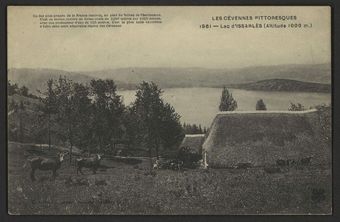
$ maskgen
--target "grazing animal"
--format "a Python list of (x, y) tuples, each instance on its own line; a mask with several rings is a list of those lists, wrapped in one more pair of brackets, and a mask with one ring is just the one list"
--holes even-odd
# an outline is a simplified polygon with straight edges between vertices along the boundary
[(102, 155), (98, 154), (94, 155), (96, 156), (90, 157), (86, 157), (88, 158), (82, 157), (84, 158), (79, 158), (76, 160), (77, 164), (77, 175), (79, 171), (82, 175), (83, 174), (82, 169), (84, 167), (90, 169), (92, 169), (93, 174), (96, 174), (97, 169), (100, 167), (100, 162)]
[(44, 171), (52, 171), (52, 176), (54, 179), (57, 175), (57, 171), (61, 166), (62, 161), (63, 163), (64, 157), (66, 153), (58, 153), (56, 158), (50, 158), (38, 156), (28, 160), (31, 166), (31, 171), (30, 176), (32, 181), (35, 181), (35, 171), (38, 169)]

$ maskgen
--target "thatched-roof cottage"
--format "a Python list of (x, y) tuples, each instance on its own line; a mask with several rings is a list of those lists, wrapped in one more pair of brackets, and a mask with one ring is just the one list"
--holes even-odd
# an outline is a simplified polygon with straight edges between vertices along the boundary
[(320, 116), (316, 109), (305, 111), (244, 111), (222, 112), (218, 113), (211, 126), (210, 132), (203, 145), (203, 156), (210, 167), (233, 167), (239, 164), (250, 164), (254, 166), (261, 166), (271, 164), (275, 164), (278, 160), (299, 159), (313, 155), (313, 163), (330, 163), (331, 155), (331, 150), (330, 145), (327, 145), (324, 140), (320, 122)]
[(182, 142), (179, 147), (181, 148), (183, 147), (187, 147), (191, 150), (189, 151), (200, 154), (202, 153), (202, 145), (204, 141), (205, 137), (205, 134), (186, 134)]

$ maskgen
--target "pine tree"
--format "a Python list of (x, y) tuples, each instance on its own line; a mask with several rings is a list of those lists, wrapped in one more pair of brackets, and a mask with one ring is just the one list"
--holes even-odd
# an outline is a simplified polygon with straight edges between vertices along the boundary
[(84, 149), (89, 147), (92, 141), (91, 134), (92, 130), (91, 125), (91, 120), (92, 116), (91, 109), (92, 106), (91, 101), (89, 94), (89, 88), (83, 85), (78, 83), (73, 83), (73, 95), (71, 98), (71, 103), (74, 108), (74, 112), (78, 115), (75, 115), (74, 136), (74, 141), (75, 145)]
[(60, 76), (57, 82), (55, 90), (56, 98), (57, 116), (57, 120), (58, 128), (57, 135), (60, 140), (69, 142), (70, 148), (70, 164), (72, 161), (73, 152), (74, 138), (74, 132), (76, 121), (76, 116), (78, 115), (75, 111), (74, 107), (72, 103), (73, 91), (73, 86), (72, 81), (64, 77)]
[(47, 117), (47, 123), (48, 143), (50, 149), (51, 147), (51, 135), (52, 137), (51, 128), (53, 127), (54, 123), (54, 116), (57, 112), (57, 100), (56, 93), (54, 87), (54, 83), (53, 79), (49, 79), (47, 82), (47, 90), (44, 98), (41, 98), (42, 104), (43, 104), (41, 108), (44, 114), (45, 120)]
[(139, 139), (145, 147), (148, 147), (150, 161), (152, 157), (152, 150), (155, 150), (157, 160), (159, 157), (159, 152), (160, 146), (170, 147), (182, 139), (183, 133), (182, 128), (179, 121), (180, 117), (175, 111), (173, 107), (163, 101), (161, 97), (162, 91), (154, 82), (149, 83), (144, 81), (137, 87), (136, 100), (132, 105), (132, 109), (135, 114), (138, 125)]
[(203, 131), (200, 123), (199, 126), (198, 133), (201, 134), (203, 133)]
[(151, 159), (152, 155), (153, 148), (156, 152), (156, 156), (158, 159), (158, 151), (160, 144), (160, 127), (161, 121), (160, 116), (162, 104), (162, 100), (161, 97), (162, 91), (158, 88), (156, 84), (143, 81), (138, 87), (137, 89), (135, 102), (133, 104), (133, 110), (135, 111), (138, 123), (139, 129), (139, 136), (143, 143), (149, 150), (149, 154)]
[(205, 134), (207, 134), (208, 130), (206, 127), (204, 127), (203, 132)]
[(222, 93), (219, 108), (220, 111), (235, 111), (233, 110), (237, 109), (237, 103), (235, 99), (233, 97), (231, 93), (229, 93), (228, 89), (225, 87), (224, 86)]
[(10, 80), (9, 82), (8, 80), (7, 87), (8, 95), (10, 96), (15, 94), (18, 93), (18, 85), (16, 84), (11, 84)]
[(19, 110), (19, 136), (20, 142), (24, 142), (24, 124), (23, 120), (25, 111), (25, 107), (23, 101), (20, 101), (19, 108), (18, 106)]
[(115, 140), (121, 139), (123, 132), (122, 126), (125, 108), (122, 101), (121, 97), (117, 93), (117, 88), (113, 80), (92, 80), (90, 84), (91, 91), (91, 95), (94, 99), (93, 104), (93, 122), (92, 122), (94, 133), (94, 138), (97, 139), (100, 149), (103, 150), (109, 148), (114, 149)]
[(8, 103), (8, 111), (12, 111), (17, 112), (19, 107), (19, 106), (15, 101), (14, 99), (11, 99), (10, 103)]
[(19, 94), (23, 96), (28, 97), (29, 96), (28, 89), (26, 86), (22, 86), (19, 90)]

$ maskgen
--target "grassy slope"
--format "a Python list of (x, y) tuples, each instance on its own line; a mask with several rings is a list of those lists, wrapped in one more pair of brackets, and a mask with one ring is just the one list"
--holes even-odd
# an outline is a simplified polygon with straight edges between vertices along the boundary
[[(21, 115), (22, 124), (24, 136), (24, 141), (27, 142), (33, 142), (34, 138), (32, 138), (32, 133), (34, 129), (38, 128), (40, 123), (39, 116), (38, 105), (40, 105), (40, 101), (37, 99), (30, 98), (22, 96), (15, 94), (16, 95), (8, 96), (8, 103), (11, 103), (13, 101), (17, 103), (19, 105), (22, 101), (25, 107), (24, 111), (19, 111), (13, 112), (12, 110), (8, 110), (9, 115), (8, 116), (8, 126), (10, 131), (13, 130), (19, 130), (20, 126), (20, 122), (19, 120)], [(8, 136), (10, 140), (15, 139), (14, 136), (12, 139), (12, 134)]]
[[(29, 179), (29, 168), (23, 168), (24, 160), (28, 155), (27, 146), (14, 143), (9, 143), (8, 205), (10, 214), (127, 214), (306, 214), (310, 213), (323, 214), (331, 212), (331, 170), (326, 168), (307, 167), (298, 169), (284, 169), (284, 173), (276, 174), (267, 174), (260, 167), (246, 170), (223, 169), (215, 170), (189, 170), (180, 172), (164, 170), (158, 170), (154, 176), (146, 175), (149, 170), (147, 160), (138, 165), (130, 165), (104, 160), (104, 164), (116, 167), (92, 176), (88, 170), (84, 176), (76, 177), (75, 168), (64, 162), (59, 172), (60, 176), (54, 181), (47, 179), (50, 173), (38, 172), (37, 177), (39, 181), (32, 183)], [(68, 186), (64, 183), (71, 177), (81, 179), (89, 183), (86, 185), (72, 185)], [(312, 189), (323, 189), (325, 193), (320, 200), (313, 201)], [(105, 181), (106, 185), (101, 185), (100, 181)]]

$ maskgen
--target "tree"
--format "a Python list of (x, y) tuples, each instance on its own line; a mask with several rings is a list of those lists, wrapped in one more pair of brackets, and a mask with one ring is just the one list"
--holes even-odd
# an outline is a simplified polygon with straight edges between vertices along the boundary
[(220, 111), (235, 111), (233, 110), (237, 109), (237, 103), (235, 99), (233, 97), (231, 93), (229, 93), (228, 89), (225, 87), (224, 86), (222, 93), (219, 108)]
[(204, 127), (203, 132), (205, 134), (209, 133), (208, 132), (208, 128)]
[(92, 80), (90, 84), (91, 91), (91, 95), (93, 98), (93, 119), (92, 123), (94, 132), (94, 138), (99, 145), (100, 151), (109, 148), (114, 149), (115, 140), (117, 140), (121, 138), (123, 134), (123, 117), (125, 109), (121, 97), (117, 93), (117, 88), (113, 80)]
[(290, 111), (301, 111), (305, 110), (305, 107), (301, 104), (299, 103), (295, 104), (291, 102), (290, 105), (291, 106), (287, 109)]
[(153, 82), (149, 83), (144, 81), (137, 87), (136, 99), (131, 108), (135, 115), (138, 127), (138, 132), (137, 139), (148, 148), (150, 159), (152, 158), (152, 150), (155, 150), (157, 160), (159, 157), (159, 150), (161, 146), (168, 148), (182, 140), (183, 134), (182, 128), (179, 121), (180, 117), (175, 111), (173, 107), (169, 104), (164, 102), (161, 97), (163, 91)]
[(183, 125), (183, 129), (186, 135), (187, 134), (205, 134), (207, 130), (206, 131), (206, 127), (202, 128), (201, 124), (198, 125), (194, 124), (193, 125), (184, 123)]
[(19, 88), (19, 94), (23, 96), (28, 97), (29, 95), (28, 91), (29, 91), (27, 87), (25, 86), (23, 86)]
[(82, 84), (74, 83), (72, 87), (73, 91), (71, 99), (71, 105), (74, 107), (73, 110), (75, 114), (74, 125), (74, 144), (79, 147), (83, 149), (88, 149), (92, 144), (92, 136), (91, 119), (93, 118), (92, 111), (92, 106), (90, 96), (89, 88)]
[(20, 101), (19, 108), (18, 106), (19, 110), (19, 140), (20, 142), (24, 142), (24, 138), (25, 134), (24, 133), (24, 129), (25, 129), (23, 120), (25, 113), (25, 109), (26, 109), (24, 105), (23, 101)]
[(123, 124), (125, 128), (125, 132), (124, 134), (125, 138), (128, 142), (128, 145), (136, 146), (140, 145), (139, 143), (140, 141), (139, 140), (140, 138), (138, 136), (139, 131), (138, 129), (137, 114), (134, 112), (133, 107), (127, 107), (123, 117)]
[(57, 110), (56, 114), (57, 130), (57, 135), (61, 141), (67, 141), (70, 146), (70, 162), (72, 162), (73, 149), (74, 141), (74, 132), (76, 121), (76, 116), (79, 115), (75, 112), (75, 108), (72, 103), (73, 91), (73, 82), (65, 77), (60, 76), (58, 80), (55, 85), (56, 105)]
[(263, 100), (261, 99), (257, 101), (256, 106), (256, 110), (267, 110), (266, 106)]
[(7, 84), (8, 95), (10, 96), (15, 94), (18, 93), (18, 88), (17, 84), (11, 84), (9, 80)]
[(150, 158), (152, 158), (152, 150), (154, 149), (156, 152), (156, 156), (158, 159), (158, 149), (160, 145), (160, 141), (161, 113), (161, 108), (163, 104), (161, 97), (162, 91), (158, 88), (156, 84), (143, 81), (138, 87), (136, 94), (136, 99), (132, 106), (137, 118), (138, 124), (138, 138), (144, 145), (144, 146), (148, 147), (149, 153)]
[(122, 118), (125, 108), (121, 101), (120, 96), (116, 94), (116, 86), (112, 80), (92, 80), (89, 86), (73, 82), (65, 77), (60, 76), (57, 81), (49, 80), (47, 83), (47, 89), (45, 95), (42, 99), (42, 110), (45, 116), (49, 140), (49, 144), (51, 144), (51, 139), (52, 129), (54, 129), (56, 138), (60, 141), (67, 142), (70, 147), (70, 151), (71, 155), (70, 162), (72, 161), (72, 155), (73, 147), (77, 146), (82, 149), (87, 149), (99, 147), (102, 150), (108, 146), (113, 144), (115, 139), (121, 137), (122, 133)]
[(45, 97), (41, 98), (42, 105), (41, 110), (42, 111), (44, 116), (43, 117), (42, 119), (46, 119), (47, 121), (48, 142), (49, 148), (51, 148), (51, 129), (54, 123), (54, 117), (58, 110), (57, 103), (57, 99), (55, 90), (53, 84), (54, 86), (54, 82), (53, 79), (49, 79), (46, 84), (47, 84), (47, 90), (44, 94)]
[(171, 149), (172, 147), (176, 147), (182, 140), (184, 136), (184, 133), (182, 127), (180, 123), (180, 115), (176, 113), (175, 109), (169, 104), (167, 103), (166, 102), (162, 108), (161, 117), (162, 115), (161, 121), (160, 138), (161, 136), (162, 146), (166, 149)]
[(19, 105), (15, 102), (16, 101), (12, 99), (8, 104), (8, 111), (12, 111), (17, 112), (19, 107)]

